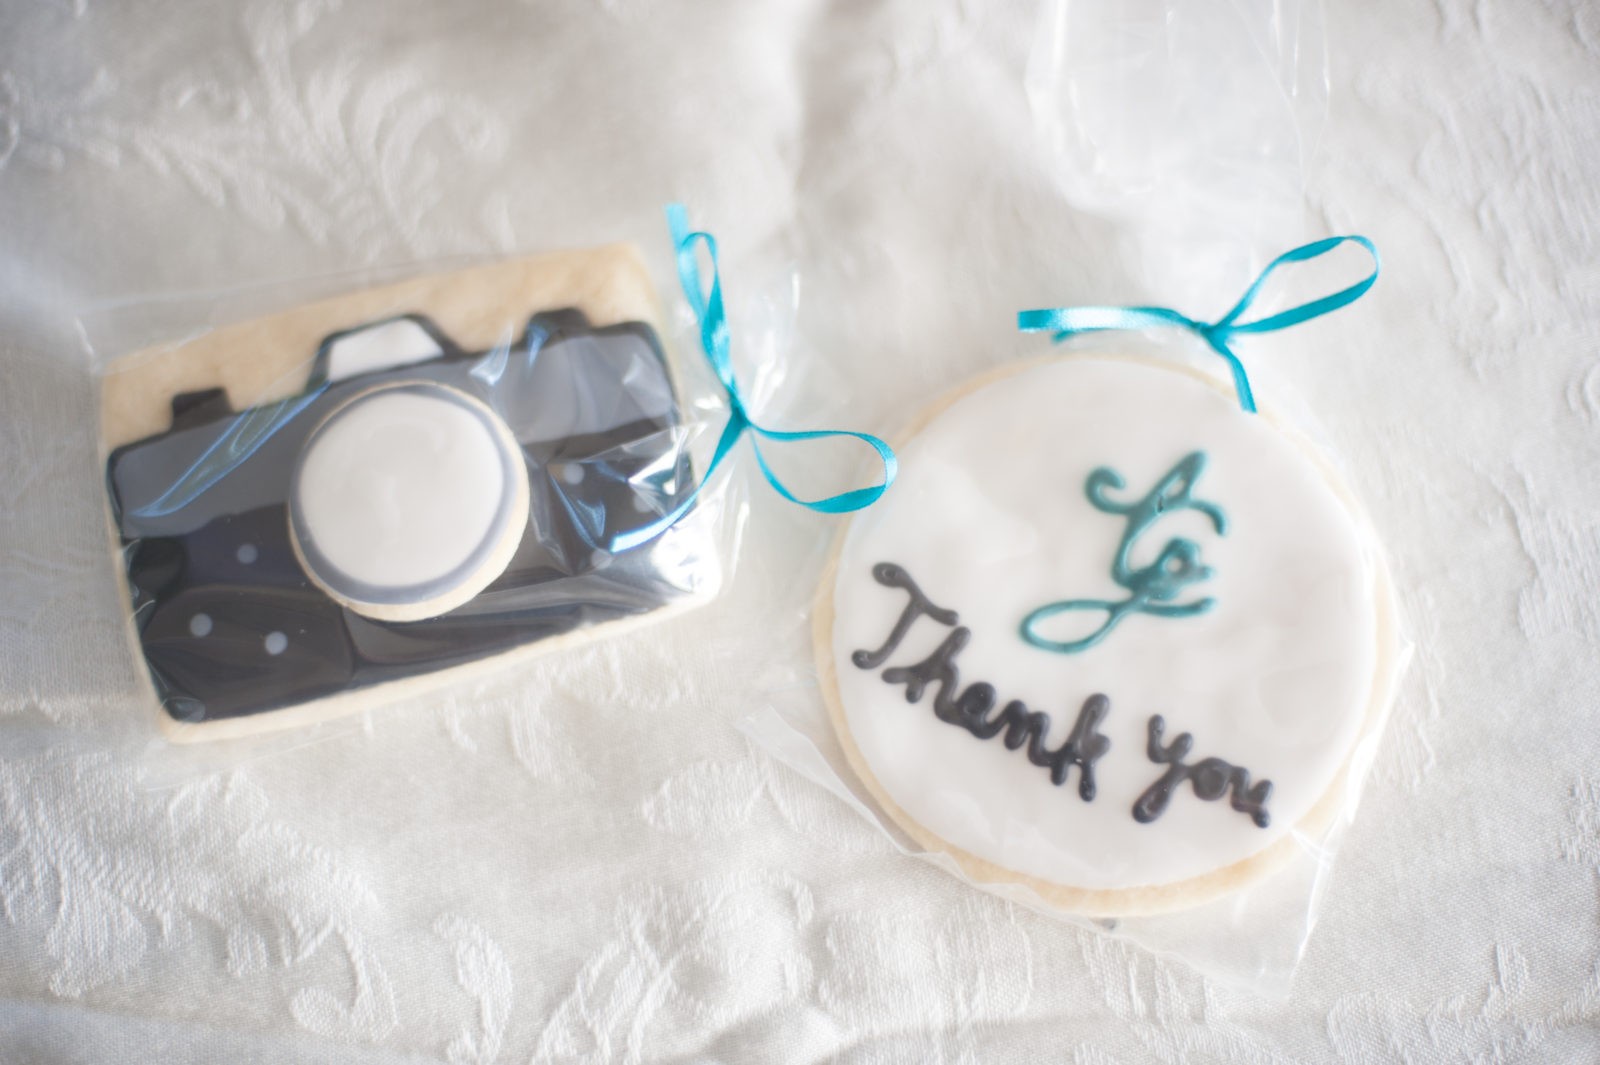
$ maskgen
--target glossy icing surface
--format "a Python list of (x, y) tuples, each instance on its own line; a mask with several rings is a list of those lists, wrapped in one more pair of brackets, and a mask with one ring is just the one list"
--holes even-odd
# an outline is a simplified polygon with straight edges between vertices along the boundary
[[(506, 425), (488, 407), (456, 389), (426, 381), (398, 382), (354, 397), (332, 413), (307, 440), (290, 490), (290, 522), (310, 574), (332, 593), (352, 603), (420, 603), (448, 598), (449, 608), (479, 592), (503, 569), (527, 520), (527, 490), (521, 455)], [(499, 569), (486, 565), (497, 554)]]
[[(1055, 884), (1102, 890), (1170, 884), (1229, 866), (1259, 852), (1290, 832), (1327, 790), (1361, 732), (1380, 663), (1374, 565), (1367, 534), (1323, 467), (1267, 417), (1243, 414), (1232, 396), (1189, 373), (1133, 360), (1075, 357), (1041, 363), (976, 388), (939, 413), (900, 448), (901, 478), (880, 504), (853, 519), (841, 549), (834, 593), (833, 657), (844, 719), (879, 788), (923, 829), (983, 860)], [(1091, 504), (1084, 487), (1093, 470), (1114, 466), (1137, 496), (1198, 450), (1208, 458), (1195, 490), (1227, 512), (1226, 536), (1204, 512), (1182, 508), (1164, 514), (1130, 550), (1130, 565), (1148, 566), (1174, 537), (1199, 545), (1212, 574), (1203, 587), (1215, 606), (1192, 616), (1129, 615), (1097, 644), (1067, 655), (1025, 643), (1020, 622), (1043, 604), (1076, 597), (1115, 600), (1126, 595), (1112, 576), (1126, 524)], [(1014, 701), (1051, 719), (1041, 750), (1069, 743), (1086, 701), (1103, 694), (1109, 703), (1096, 725), (1110, 745), (1094, 762), (1094, 798), (1057, 784), (1006, 743), (982, 741), (959, 709), (943, 715), (909, 704), (905, 670), (930, 660), (960, 627), (971, 631), (959, 650), (960, 686), (992, 685), (993, 717)], [(959, 617), (920, 616), (880, 664), (877, 654), (904, 615), (908, 593), (874, 579), (875, 565), (901, 566), (931, 603)], [(1195, 776), (1159, 789), (1165, 802), (1139, 801), (1174, 767), (1150, 759), (1150, 719), (1164, 718), (1167, 745), (1190, 732)], [(1252, 788), (1270, 779), (1269, 819), (1217, 800), (1233, 766), (1249, 770)], [(1086, 636), (1104, 615), (1059, 614), (1039, 626), (1058, 641)]]
[[(517, 342), (485, 351), (464, 351), (422, 314), (368, 324), (326, 338), (310, 367), (304, 393), (237, 411), (220, 388), (173, 395), (171, 429), (113, 450), (106, 470), (139, 643), (164, 710), (176, 721), (194, 722), (246, 717), (429, 674), (607, 623), (643, 616), (700, 597), (717, 572), (712, 546), (688, 523), (635, 550), (613, 555), (603, 548), (615, 537), (670, 511), (693, 478), (666, 356), (653, 330), (643, 322), (594, 327), (576, 310), (536, 313)], [(471, 398), (511, 433), (527, 503), (521, 536), (486, 588), (446, 613), (417, 620), (363, 615), (309, 578), (290, 528), (289, 496), (305, 443), (342, 405), (385, 386), (421, 382)], [(398, 366), (375, 369), (388, 342)], [(425, 349), (443, 353), (416, 362)]]

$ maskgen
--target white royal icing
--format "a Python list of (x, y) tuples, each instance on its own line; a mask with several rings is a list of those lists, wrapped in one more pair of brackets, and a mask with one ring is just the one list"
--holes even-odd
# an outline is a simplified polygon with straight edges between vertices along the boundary
[[(441, 613), (476, 594), (503, 570), (527, 520), (526, 473), (520, 452), (503, 422), (489, 408), (454, 388), (421, 380), (387, 386), (357, 396), (331, 414), (305, 443), (291, 493), (292, 526), (309, 574), (331, 594), (359, 611), (385, 617), (381, 607), (401, 607), (386, 614), (401, 621)], [(407, 604), (428, 606), (420, 614), (403, 610)]]
[[(1052, 360), (983, 385), (935, 416), (900, 451), (900, 477), (883, 500), (854, 518), (842, 546), (834, 594), (833, 654), (841, 706), (850, 734), (883, 792), (919, 825), (958, 848), (1017, 873), (1085, 889), (1118, 889), (1176, 883), (1247, 859), (1291, 831), (1326, 792), (1361, 732), (1380, 663), (1375, 558), (1363, 525), (1309, 452), (1266, 417), (1244, 414), (1233, 396), (1190, 373), (1127, 359), (1077, 357)], [(1107, 494), (1121, 502), (1141, 498), (1183, 457), (1198, 450), (1208, 457), (1193, 494), (1227, 512), (1226, 536), (1192, 509), (1162, 516), (1133, 547), (1133, 565), (1148, 564), (1172, 536), (1193, 540), (1215, 575), (1186, 589), (1181, 602), (1214, 597), (1210, 612), (1184, 619), (1131, 614), (1098, 644), (1074, 655), (1031, 647), (1018, 633), (1022, 618), (1044, 604), (1075, 598), (1123, 600), (1129, 593), (1110, 578), (1112, 561), (1127, 522), (1090, 504), (1084, 484), (1096, 467), (1113, 467), (1127, 484)], [(932, 685), (915, 706), (881, 672), (925, 660), (951, 628), (921, 618), (882, 669), (863, 670), (850, 661), (853, 651), (880, 649), (907, 602), (907, 593), (876, 582), (871, 568), (886, 561), (901, 566), (936, 605), (956, 611), (973, 635), (958, 660), (962, 686), (985, 680), (997, 690), (996, 710), (1014, 698), (1050, 715), (1049, 748), (1061, 746), (1088, 696), (1104, 692), (1111, 704), (1100, 731), (1112, 745), (1094, 765), (1097, 796), (1083, 802), (1076, 765), (1060, 787), (1025, 754), (934, 717)], [(1215, 756), (1273, 783), (1266, 829), (1222, 799), (1204, 802), (1182, 783), (1159, 818), (1142, 825), (1131, 814), (1137, 798), (1167, 769), (1147, 758), (1148, 721), (1163, 714), (1168, 744), (1182, 731), (1194, 734), (1190, 763)], [(1042, 626), (1053, 638), (1087, 636), (1104, 613), (1061, 614)]]
[(438, 343), (416, 322), (407, 318), (399, 318), (344, 333), (328, 345), (326, 374), (328, 382), (336, 382), (367, 373), (409, 365), (439, 357), (443, 353)]

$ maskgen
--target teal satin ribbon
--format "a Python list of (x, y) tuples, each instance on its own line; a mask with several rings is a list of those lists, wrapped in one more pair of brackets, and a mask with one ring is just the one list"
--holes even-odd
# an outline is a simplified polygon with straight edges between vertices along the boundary
[[(1137, 306), (1124, 307), (1096, 306), (1032, 310), (1018, 313), (1018, 328), (1024, 331), (1052, 331), (1057, 342), (1078, 334), (1100, 331), (1176, 327), (1187, 329), (1201, 337), (1230, 367), (1241, 407), (1249, 413), (1257, 409), (1246, 370), (1228, 344), (1233, 338), (1288, 328), (1346, 306), (1365, 294), (1378, 279), (1381, 262), (1375, 245), (1362, 235), (1330, 237), (1300, 246), (1274, 259), (1248, 288), (1241, 299), (1225, 316), (1213, 323), (1198, 322), (1168, 308)], [(1342, 290), (1254, 321), (1240, 321), (1276, 268), (1320, 257), (1347, 242), (1359, 245), (1370, 254), (1373, 264), (1371, 273), (1361, 281)]]
[[(768, 440), (781, 443), (844, 437), (859, 440), (871, 446), (883, 463), (882, 483), (866, 488), (854, 489), (816, 500), (804, 500), (793, 493), (771, 469), (757, 441), (751, 441), (760, 468), (769, 485), (784, 499), (819, 513), (838, 514), (861, 510), (879, 499), (896, 478), (897, 459), (889, 445), (874, 435), (846, 430), (779, 431), (762, 427), (750, 416), (732, 368), (729, 336), (721, 290), (716, 241), (708, 232), (689, 231), (685, 207), (675, 203), (666, 208), (681, 286), (700, 327), (701, 346), (727, 396), (731, 412), (702, 478), (676, 508), (651, 524), (615, 537), (610, 548), (613, 553), (633, 548), (660, 535), (687, 514), (706, 485), (746, 431)], [(703, 245), (711, 262), (711, 281), (708, 291), (703, 283), (698, 262), (698, 248)]]

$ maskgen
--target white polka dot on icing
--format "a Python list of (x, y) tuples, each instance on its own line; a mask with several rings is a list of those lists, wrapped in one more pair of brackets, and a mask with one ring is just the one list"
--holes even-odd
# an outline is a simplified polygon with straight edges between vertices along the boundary
[(194, 637), (202, 638), (209, 635), (213, 628), (213, 622), (210, 616), (204, 613), (197, 613), (190, 619), (189, 630)]
[(264, 638), (264, 647), (267, 654), (274, 656), (281, 654), (287, 648), (288, 642), (287, 636), (282, 631), (273, 631)]
[(237, 560), (242, 564), (249, 565), (254, 563), (258, 559), (259, 555), (258, 548), (253, 544), (248, 543), (240, 545), (236, 552)]

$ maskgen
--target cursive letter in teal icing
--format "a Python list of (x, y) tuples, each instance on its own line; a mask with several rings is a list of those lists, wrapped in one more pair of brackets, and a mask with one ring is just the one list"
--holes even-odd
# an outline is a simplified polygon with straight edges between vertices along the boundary
[[(1227, 517), (1218, 505), (1194, 498), (1193, 490), (1207, 463), (1206, 454), (1196, 451), (1182, 458), (1147, 495), (1124, 504), (1108, 497), (1107, 492), (1125, 489), (1125, 480), (1108, 466), (1094, 469), (1084, 487), (1090, 503), (1104, 513), (1123, 516), (1127, 523), (1112, 563), (1111, 578), (1130, 593), (1125, 600), (1072, 599), (1046, 604), (1027, 614), (1020, 626), (1021, 637), (1035, 648), (1065, 654), (1078, 653), (1098, 644), (1127, 616), (1136, 612), (1170, 619), (1204, 614), (1214, 606), (1214, 598), (1207, 597), (1185, 603), (1173, 603), (1189, 585), (1211, 578), (1214, 570), (1200, 562), (1201, 546), (1184, 537), (1171, 537), (1151, 564), (1136, 569), (1130, 561), (1130, 552), (1136, 540), (1164, 515), (1190, 508), (1207, 516), (1219, 535), (1226, 535)], [(1105, 611), (1104, 624), (1084, 638), (1070, 641), (1053, 640), (1040, 635), (1036, 627), (1045, 620), (1069, 611)]]

